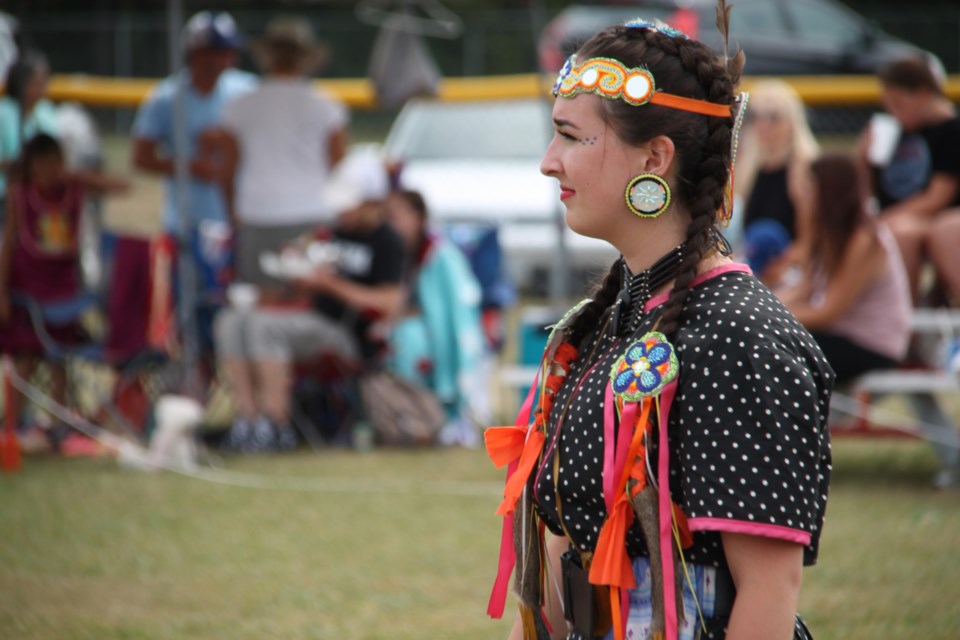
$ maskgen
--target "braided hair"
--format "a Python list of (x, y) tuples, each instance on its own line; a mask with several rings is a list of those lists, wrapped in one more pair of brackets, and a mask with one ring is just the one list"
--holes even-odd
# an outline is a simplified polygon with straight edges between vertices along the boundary
[[(733, 118), (712, 117), (652, 104), (633, 106), (621, 100), (598, 100), (602, 118), (626, 144), (637, 146), (662, 134), (674, 142), (678, 167), (674, 198), (689, 212), (690, 218), (686, 232), (683, 262), (660, 318), (659, 331), (672, 338), (679, 327), (684, 304), (701, 260), (715, 240), (714, 225), (717, 209), (721, 206), (730, 165), (730, 146)], [(732, 106), (743, 60), (739, 54), (727, 62), (706, 46), (694, 40), (666, 35), (657, 30), (618, 25), (605, 29), (586, 42), (578, 52), (578, 58), (605, 57), (615, 59), (630, 67), (643, 66), (650, 70), (660, 90), (673, 94)], [(573, 344), (580, 344), (613, 302), (622, 284), (621, 262), (614, 263), (588, 303), (567, 325), (566, 338)]]

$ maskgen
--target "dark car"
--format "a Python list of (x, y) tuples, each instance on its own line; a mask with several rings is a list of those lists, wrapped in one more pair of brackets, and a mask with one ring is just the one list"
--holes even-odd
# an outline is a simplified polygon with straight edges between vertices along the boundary
[[(735, 0), (731, 15), (730, 34), (731, 49), (738, 44), (746, 53), (745, 73), (753, 75), (785, 75), (872, 74), (889, 61), (909, 55), (926, 54), (921, 49), (885, 33), (869, 21), (834, 0)], [(720, 36), (715, 26), (715, 0), (649, 0), (634, 3), (574, 5), (561, 12), (544, 28), (539, 45), (540, 66), (544, 72), (555, 73), (579, 44), (604, 27), (638, 17), (662, 20), (717, 50), (721, 48)]]

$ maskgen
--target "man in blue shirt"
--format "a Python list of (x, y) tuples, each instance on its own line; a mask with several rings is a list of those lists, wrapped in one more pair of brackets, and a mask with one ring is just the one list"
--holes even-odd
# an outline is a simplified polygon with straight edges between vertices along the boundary
[(223, 168), (218, 160), (218, 138), (221, 134), (221, 113), (225, 101), (255, 88), (256, 76), (232, 68), (241, 42), (241, 36), (232, 18), (226, 12), (204, 12), (194, 15), (185, 26), (183, 39), (187, 60), (186, 70), (162, 80), (139, 109), (133, 130), (133, 162), (137, 168), (166, 176), (166, 200), (163, 218), (164, 230), (176, 234), (180, 227), (174, 180), (174, 113), (178, 83), (184, 92), (184, 113), (188, 133), (189, 181), (186, 200), (187, 215), (194, 229), (204, 220), (229, 222), (229, 215), (222, 184)]
[[(133, 129), (133, 163), (139, 169), (165, 176), (165, 202), (163, 214), (163, 230), (179, 238), (181, 231), (181, 214), (189, 221), (188, 246), (180, 248), (191, 252), (194, 259), (200, 301), (192, 314), (197, 318), (200, 351), (208, 356), (212, 349), (211, 322), (217, 306), (213, 303), (225, 286), (230, 260), (230, 212), (225, 191), (227, 169), (222, 156), (224, 130), (221, 123), (222, 108), (226, 102), (255, 88), (256, 76), (232, 68), (243, 39), (233, 19), (228, 13), (203, 11), (193, 16), (185, 25), (182, 38), (187, 68), (160, 82), (139, 109)], [(179, 211), (175, 179), (175, 114), (178, 87), (183, 94), (189, 178), (184, 199), (186, 211)]]

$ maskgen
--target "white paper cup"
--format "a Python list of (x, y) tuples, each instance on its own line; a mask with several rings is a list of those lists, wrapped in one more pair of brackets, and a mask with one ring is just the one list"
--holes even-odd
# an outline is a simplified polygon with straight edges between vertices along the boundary
[(875, 113), (870, 120), (870, 143), (867, 153), (867, 158), (871, 165), (880, 167), (885, 166), (891, 161), (900, 137), (901, 128), (899, 122), (891, 115), (884, 113)]

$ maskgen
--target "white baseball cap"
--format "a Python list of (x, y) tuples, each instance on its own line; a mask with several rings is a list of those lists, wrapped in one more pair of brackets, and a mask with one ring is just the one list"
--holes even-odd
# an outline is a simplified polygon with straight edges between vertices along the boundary
[(386, 200), (390, 190), (390, 180), (383, 158), (376, 150), (369, 148), (356, 148), (348, 153), (335, 167), (326, 186), (326, 204), (330, 211), (337, 215), (355, 208), (366, 202), (378, 202)]

